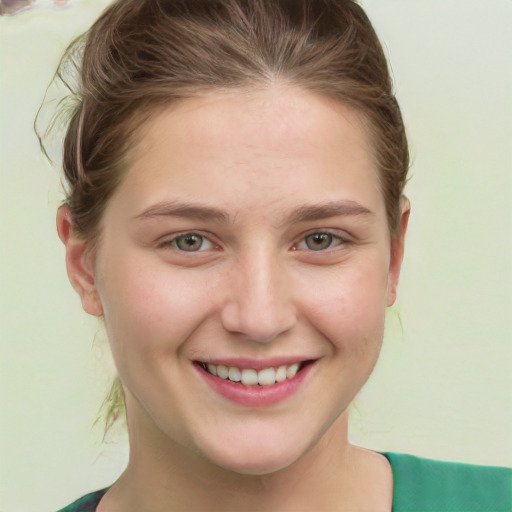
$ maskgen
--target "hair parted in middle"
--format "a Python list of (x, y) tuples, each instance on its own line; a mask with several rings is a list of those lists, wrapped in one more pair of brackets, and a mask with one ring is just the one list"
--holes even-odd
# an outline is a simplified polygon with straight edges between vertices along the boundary
[(353, 0), (117, 0), (108, 7), (87, 33), (71, 45), (61, 64), (58, 74), (62, 78), (74, 66), (78, 74), (77, 87), (72, 92), (75, 98), (64, 143), (63, 162), (66, 184), (66, 204), (71, 208), (75, 231), (94, 245), (105, 204), (119, 183), (128, 165), (130, 151), (137, 143), (137, 136), (146, 121), (157, 111), (174, 102), (213, 91), (258, 89), (283, 84), (304, 89), (349, 105), (361, 112), (370, 134), (381, 188), (385, 200), (391, 236), (395, 236), (399, 231), (400, 201), (409, 165), (406, 136), (399, 108), (394, 96), (386, 59), (373, 27), (361, 7)]

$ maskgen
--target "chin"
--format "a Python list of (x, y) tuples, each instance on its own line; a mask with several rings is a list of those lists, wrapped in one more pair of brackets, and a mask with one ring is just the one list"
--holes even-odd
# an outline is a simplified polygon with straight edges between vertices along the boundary
[(211, 461), (223, 469), (227, 471), (242, 475), (253, 476), (260, 476), (272, 474), (284, 469), (294, 463), (298, 457), (288, 456), (283, 456), (283, 454), (265, 454), (260, 452), (257, 456), (253, 456), (248, 458), (238, 456), (234, 459), (230, 457), (225, 457)]
[(243, 475), (264, 475), (277, 472), (288, 467), (298, 460), (308, 449), (304, 434), (299, 432), (293, 433), (287, 432), (282, 430), (273, 436), (271, 432), (261, 433), (254, 435), (247, 431), (241, 433), (241, 435), (225, 436), (225, 442), (202, 450), (203, 456), (216, 465), (228, 471)]

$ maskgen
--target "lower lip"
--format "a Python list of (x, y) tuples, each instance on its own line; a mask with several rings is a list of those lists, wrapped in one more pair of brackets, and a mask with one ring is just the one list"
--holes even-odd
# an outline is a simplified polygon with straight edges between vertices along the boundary
[(301, 387), (315, 364), (311, 362), (298, 372), (295, 377), (270, 386), (248, 386), (219, 378), (211, 374), (199, 365), (195, 365), (200, 376), (204, 379), (211, 389), (225, 398), (240, 405), (251, 407), (267, 407), (282, 401), (291, 396)]

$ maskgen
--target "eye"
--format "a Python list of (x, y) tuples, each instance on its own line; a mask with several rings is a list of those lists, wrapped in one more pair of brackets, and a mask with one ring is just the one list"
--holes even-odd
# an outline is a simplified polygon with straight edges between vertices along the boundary
[(166, 240), (160, 244), (160, 247), (170, 246), (180, 251), (187, 252), (200, 252), (213, 249), (215, 246), (209, 239), (202, 235), (195, 233), (183, 233), (169, 240)]
[(295, 248), (296, 250), (300, 250), (323, 251), (337, 245), (343, 244), (346, 241), (339, 237), (327, 232), (316, 232), (308, 235), (297, 244)]

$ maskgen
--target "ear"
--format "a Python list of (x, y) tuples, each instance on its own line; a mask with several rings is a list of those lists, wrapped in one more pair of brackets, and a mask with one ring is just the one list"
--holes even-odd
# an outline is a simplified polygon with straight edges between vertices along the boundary
[(388, 278), (388, 306), (393, 305), (396, 299), (397, 293), (397, 289), (404, 253), (405, 238), (410, 214), (410, 205), (409, 200), (404, 196), (401, 201), (400, 233), (396, 238), (391, 241), (391, 247), (390, 264)]
[(66, 264), (68, 277), (72, 286), (79, 295), (81, 299), (83, 309), (88, 313), (95, 316), (102, 316), (103, 310), (100, 298), (96, 288), (93, 261), (92, 255), (87, 250), (87, 246), (86, 241), (78, 237), (73, 227), (71, 212), (67, 206), (62, 206), (58, 209), (57, 216), (57, 230), (60, 238), (66, 249)]

